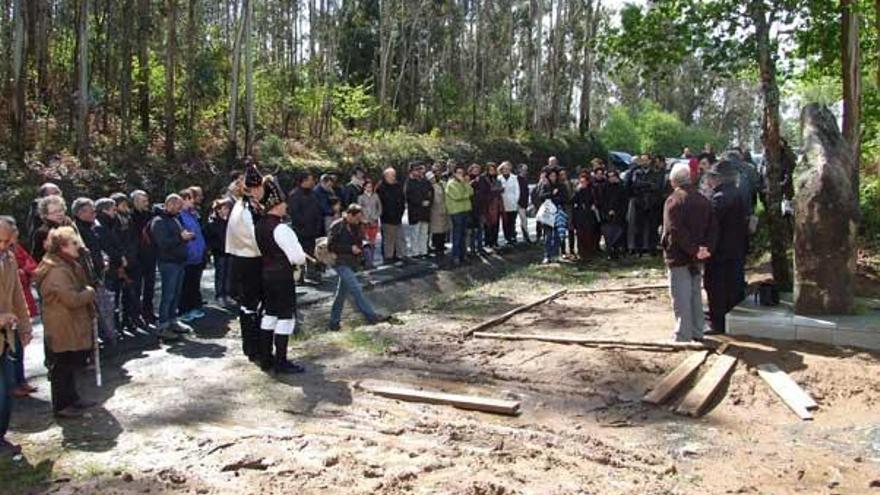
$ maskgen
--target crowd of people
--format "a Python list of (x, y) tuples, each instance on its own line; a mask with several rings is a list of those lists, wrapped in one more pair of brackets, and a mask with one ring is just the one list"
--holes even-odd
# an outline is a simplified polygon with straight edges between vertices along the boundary
[[(699, 288), (705, 285), (709, 298), (709, 321), (713, 331), (724, 331), (724, 315), (744, 297), (744, 264), (755, 199), (761, 189), (745, 156), (736, 150), (718, 163), (710, 149), (695, 157), (685, 148), (681, 162), (668, 170), (665, 157), (641, 155), (623, 172), (599, 159), (570, 173), (552, 156), (532, 186), (527, 164), (411, 163), (402, 182), (394, 168), (385, 169), (376, 180), (356, 166), (344, 184), (331, 174), (301, 173), (288, 195), (274, 176), (263, 176), (250, 158), (223, 193), (206, 208), (203, 188), (195, 186), (168, 195), (156, 206), (142, 189), (92, 200), (82, 196), (68, 203), (57, 184), (44, 183), (25, 223), (29, 241), (21, 243), (16, 219), (0, 216), (0, 326), (3, 338), (0, 359), (0, 450), (15, 451), (3, 438), (9, 421), (10, 397), (35, 393), (24, 374), (24, 349), (31, 339), (31, 319), (41, 314), (54, 413), (60, 418), (74, 418), (93, 405), (76, 394), (75, 372), (87, 365), (98, 341), (110, 347), (123, 332), (149, 332), (170, 343), (193, 330), (188, 324), (205, 316), (201, 282), (208, 263), (214, 266), (214, 293), (218, 306), (237, 309), (244, 355), (263, 370), (276, 373), (302, 373), (303, 366), (287, 358), (288, 340), (296, 329), (296, 284), (316, 283), (331, 266), (338, 279), (327, 329), (340, 330), (344, 303), (349, 296), (369, 324), (390, 318), (377, 312), (363, 292), (356, 272), (380, 262), (396, 264), (431, 257), (447, 259), (453, 267), (521, 243), (543, 242), (544, 264), (564, 259), (587, 261), (596, 256), (652, 255), (663, 251), (668, 266), (677, 340), (701, 339), (705, 328)], [(154, 305), (157, 277), (161, 282), (158, 308)], [(528, 226), (533, 216), (537, 225), (533, 232)]]

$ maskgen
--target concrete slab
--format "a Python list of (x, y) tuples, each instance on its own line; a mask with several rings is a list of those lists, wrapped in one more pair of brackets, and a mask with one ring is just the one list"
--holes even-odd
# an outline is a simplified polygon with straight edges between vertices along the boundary
[(837, 328), (837, 323), (831, 319), (824, 317), (814, 317), (798, 315), (792, 315), (792, 322), (795, 326), (808, 328), (832, 330)]
[(814, 342), (829, 345), (833, 345), (833, 332), (826, 328), (819, 328), (807, 326), (796, 326), (796, 340)]
[(849, 330), (835, 330), (832, 334), (833, 340), (833, 344), (837, 346), (844, 346), (875, 350), (880, 350), (880, 332), (853, 331)]

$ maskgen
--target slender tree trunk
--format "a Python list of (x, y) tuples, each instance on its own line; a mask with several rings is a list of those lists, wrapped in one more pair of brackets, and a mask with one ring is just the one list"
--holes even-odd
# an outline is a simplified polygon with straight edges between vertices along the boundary
[(592, 0), (587, 0), (584, 16), (585, 29), (585, 33), (581, 90), (579, 109), (579, 133), (582, 138), (589, 132), (591, 127), (592, 95), (593, 72), (595, 63), (595, 45), (594, 40), (598, 22), (598, 11), (601, 7), (600, 1), (597, 0), (595, 6)]
[(166, 159), (170, 162), (174, 161), (175, 157), (176, 123), (175, 81), (176, 63), (176, 52), (177, 0), (167, 0), (166, 7), (166, 24), (165, 97), (165, 151)]
[(88, 134), (89, 126), (89, 65), (88, 61), (89, 49), (89, 36), (88, 32), (89, 20), (89, 0), (80, 0), (78, 22), (78, 69), (76, 135), (76, 151), (81, 163), (87, 163), (89, 150)]
[(138, 0), (138, 91), (139, 107), (138, 111), (140, 118), (140, 127), (145, 145), (148, 145), (150, 138), (150, 103), (149, 80), (150, 67), (149, 60), (149, 44), (151, 28), (151, 0)]
[(770, 236), (770, 245), (772, 272), (775, 283), (784, 290), (790, 289), (793, 283), (791, 262), (788, 256), (788, 249), (790, 245), (790, 230), (781, 210), (782, 194), (782, 159), (783, 153), (780, 130), (780, 97), (777, 78), (777, 70), (770, 37), (771, 24), (763, 0), (756, 0), (752, 5), (751, 13), (756, 29), (757, 58), (760, 73), (761, 91), (764, 100), (762, 124), (762, 139), (765, 151), (768, 187), (766, 211)]
[(241, 53), (243, 38), (246, 26), (245, 23), (245, 18), (247, 14), (249, 0), (245, 0), (242, 5), (237, 34), (235, 38), (233, 50), (232, 70), (230, 88), (230, 99), (228, 121), (229, 143), (232, 158), (237, 158), (237, 128), (239, 89), (239, 81), (241, 61)]
[(253, 4), (252, 0), (246, 0), (245, 35), (244, 44), (245, 56), (246, 112), (246, 122), (247, 120), (245, 148), (248, 155), (252, 154), (253, 150), (254, 136), (254, 114), (253, 110), (254, 102), (253, 73), (253, 52), (251, 40), (253, 36), (252, 30)]
[(858, 3), (851, 0), (841, 0), (840, 4), (842, 13), (841, 46), (843, 93), (843, 135), (851, 149), (853, 157), (853, 169), (851, 173), (852, 187), (857, 198), (859, 191), (860, 156), (861, 150), (860, 117), (861, 93), (860, 52), (860, 15), (858, 9)]
[(534, 81), (533, 85), (534, 95), (534, 110), (532, 127), (536, 130), (540, 128), (543, 115), (543, 95), (542, 80), (543, 64), (542, 60), (543, 56), (543, 15), (541, 5), (542, 0), (533, 0), (535, 9), (534, 16), (532, 21), (537, 27), (535, 46), (536, 51), (535, 56), (535, 66), (533, 69)]
[(120, 100), (121, 134), (121, 142), (124, 147), (128, 145), (131, 127), (131, 95), (132, 73), (132, 46), (131, 39), (133, 22), (129, 13), (132, 12), (133, 4), (133, 0), (124, 0), (122, 20), (123, 23), (121, 45), (122, 66)]
[(25, 13), (23, 9), (23, 0), (13, 0), (13, 58), (12, 62), (13, 96), (10, 106), (12, 110), (11, 114), (12, 146), (15, 159), (24, 162), (26, 115), (25, 109), (26, 99), (26, 71), (24, 70), (26, 50), (25, 21)]
[(195, 132), (196, 120), (197, 95), (196, 90), (196, 77), (198, 53), (198, 43), (197, 39), (199, 26), (199, 20), (197, 17), (197, 6), (198, 0), (189, 0), (187, 14), (187, 69), (188, 69), (186, 89), (187, 93), (187, 104), (186, 137), (188, 141), (188, 149), (194, 150), (198, 149), (197, 137)]

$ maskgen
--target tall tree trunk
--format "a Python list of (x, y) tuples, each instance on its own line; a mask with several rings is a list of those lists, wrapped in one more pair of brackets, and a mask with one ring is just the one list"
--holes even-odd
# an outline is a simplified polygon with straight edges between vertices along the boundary
[(198, 0), (189, 0), (187, 14), (187, 83), (186, 87), (187, 93), (187, 106), (186, 135), (188, 142), (188, 149), (198, 149), (197, 139), (195, 130), (196, 120), (197, 94), (196, 91), (196, 74), (197, 70), (196, 66), (198, 57), (198, 44), (197, 40), (198, 30), (197, 6)]
[(151, 0), (138, 0), (138, 90), (139, 106), (138, 111), (140, 118), (140, 128), (143, 135), (144, 144), (148, 145), (150, 138), (150, 103), (149, 80), (150, 67), (149, 62), (149, 44), (152, 20), (151, 17)]
[(77, 155), (82, 163), (87, 163), (89, 148), (88, 136), (89, 124), (89, 65), (88, 61), (89, 49), (89, 37), (88, 33), (89, 19), (89, 0), (80, 0), (77, 28), (78, 40), (78, 70), (76, 126), (76, 145)]
[(176, 51), (177, 0), (167, 0), (166, 7), (166, 24), (165, 95), (165, 151), (166, 159), (170, 162), (175, 160), (176, 119), (175, 112), (176, 108), (175, 93)]
[(851, 173), (852, 187), (857, 198), (859, 193), (860, 156), (861, 151), (860, 118), (861, 91), (860, 54), (860, 15), (858, 9), (858, 3), (852, 0), (841, 0), (840, 4), (842, 17), (841, 46), (843, 93), (843, 135), (850, 147), (853, 155), (853, 169)]
[(595, 62), (595, 45), (594, 41), (599, 17), (598, 12), (601, 7), (601, 1), (597, 0), (595, 6), (592, 0), (587, 0), (585, 8), (584, 17), (585, 41), (584, 39), (583, 67), (579, 108), (579, 121), (578, 125), (580, 137), (584, 137), (590, 130), (591, 124), (590, 120), (592, 108), (592, 91), (593, 73)]
[(253, 63), (252, 34), (253, 0), (246, 0), (245, 35), (244, 42), (245, 58), (246, 110), (246, 124), (245, 149), (247, 154), (251, 155), (253, 151), (254, 137), (254, 114), (253, 110), (254, 102), (253, 73)]
[(537, 26), (535, 45), (536, 52), (534, 61), (535, 65), (533, 69), (534, 81), (533, 86), (534, 110), (532, 127), (536, 130), (540, 128), (543, 115), (543, 96), (542, 79), (543, 65), (542, 61), (543, 55), (543, 15), (541, 6), (542, 0), (533, 0), (534, 9), (532, 23)]
[(237, 122), (238, 116), (239, 82), (241, 62), (241, 53), (244, 33), (246, 27), (245, 22), (245, 18), (247, 14), (249, 0), (243, 0), (237, 33), (234, 41), (231, 79), (230, 86), (230, 99), (228, 121), (229, 143), (232, 158), (237, 156)]
[(769, 19), (763, 0), (756, 0), (752, 3), (751, 14), (756, 30), (757, 59), (760, 73), (761, 91), (763, 98), (762, 139), (765, 151), (768, 187), (766, 211), (770, 236), (770, 245), (772, 272), (775, 283), (784, 290), (789, 290), (793, 285), (791, 263), (787, 252), (790, 245), (790, 229), (781, 211), (782, 193), (782, 159), (783, 153), (780, 130), (780, 97), (777, 78), (777, 68), (770, 36), (772, 21), (772, 12)]
[(131, 128), (131, 95), (132, 73), (132, 45), (131, 40), (133, 23), (132, 18), (129, 14), (132, 10), (133, 6), (133, 0), (125, 0), (123, 5), (122, 20), (123, 24), (122, 31), (121, 47), (122, 67), (120, 95), (121, 139), (123, 147), (126, 147), (130, 141), (129, 137)]
[(15, 159), (23, 163), (25, 150), (26, 124), (25, 120), (26, 88), (27, 81), (26, 76), (26, 71), (24, 70), (26, 50), (25, 21), (25, 13), (23, 9), (23, 0), (13, 0), (13, 59), (12, 63), (13, 95), (10, 106), (12, 110), (11, 114), (12, 146)]

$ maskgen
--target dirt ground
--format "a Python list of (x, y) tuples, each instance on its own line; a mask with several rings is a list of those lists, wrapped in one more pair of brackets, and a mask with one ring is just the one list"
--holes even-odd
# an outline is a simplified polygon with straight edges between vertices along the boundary
[[(586, 270), (573, 265), (529, 266), (463, 292), (427, 295), (395, 324), (352, 328), (333, 334), (313, 334), (295, 343), (290, 354), (305, 359), (307, 374), (278, 379), (255, 370), (241, 355), (236, 324), (217, 309), (186, 343), (132, 354), (105, 365), (105, 387), (86, 386), (84, 395), (101, 400), (101, 406), (83, 420), (57, 423), (49, 416), (45, 381), (35, 399), (16, 405), (12, 438), (25, 446), (25, 460), (0, 467), (0, 491), (7, 493), (142, 493), (455, 494), (478, 495), (545, 494), (761, 494), (880, 493), (880, 355), (862, 351), (796, 343), (749, 342), (733, 347), (741, 359), (708, 414), (696, 420), (670, 411), (679, 398), (662, 407), (643, 405), (639, 398), (689, 353), (596, 348), (536, 342), (461, 339), (461, 332), (468, 326), (563, 287), (612, 287), (663, 282), (663, 272), (655, 261), (621, 266), (600, 263)], [(635, 294), (568, 295), (509, 320), (491, 331), (514, 333), (550, 333), (659, 341), (670, 338), (671, 306), (664, 290)], [(521, 401), (521, 416), (509, 417), (381, 398), (357, 388), (365, 380)], [(821, 404), (812, 422), (801, 422), (755, 374), (754, 364), (776, 362)]]

